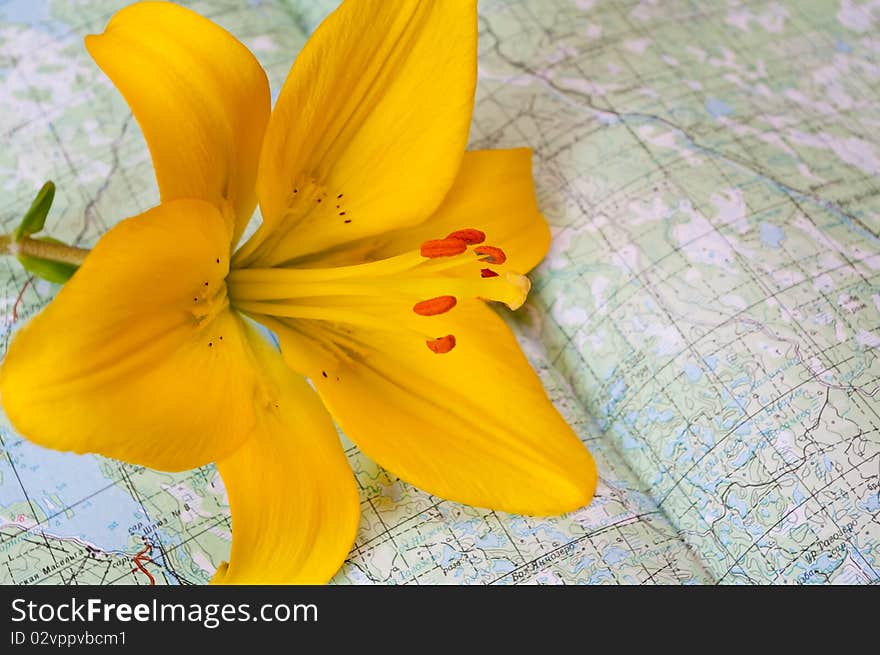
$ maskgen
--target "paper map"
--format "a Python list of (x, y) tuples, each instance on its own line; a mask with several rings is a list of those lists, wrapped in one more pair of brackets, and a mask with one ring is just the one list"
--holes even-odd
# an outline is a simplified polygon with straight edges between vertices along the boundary
[[(529, 302), (511, 322), (556, 404), (597, 458), (601, 479), (594, 503), (562, 518), (534, 519), (483, 511), (440, 500), (402, 483), (345, 443), (361, 489), (362, 521), (355, 548), (333, 583), (457, 584), (704, 583), (870, 584), (880, 581), (880, 12), (876, 0), (789, 2), (697, 2), (646, 0), (485, 0), (480, 3), (479, 79), (470, 148), (533, 147), (538, 203), (555, 231), (551, 253), (535, 273)], [(4, 419), (0, 424), (0, 584), (203, 584), (228, 555), (231, 531), (225, 491), (213, 466), (178, 474), (161, 473), (103, 458), (51, 452), (22, 440)], [(100, 31), (123, 2), (0, 0), (0, 229), (11, 231), (46, 178), (59, 188), (47, 232), (88, 248), (115, 222), (155, 205), (159, 197), (144, 139), (122, 99), (84, 50), (83, 36)], [(306, 37), (335, 3), (218, 0), (190, 5), (241, 38), (266, 68), (275, 94)], [(12, 259), (0, 258), (0, 354), (19, 327), (51, 300), (58, 287), (31, 279)]]

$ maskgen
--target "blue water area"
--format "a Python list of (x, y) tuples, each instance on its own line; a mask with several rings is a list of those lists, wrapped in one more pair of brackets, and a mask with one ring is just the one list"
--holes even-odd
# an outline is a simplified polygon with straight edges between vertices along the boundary
[(685, 362), (684, 372), (690, 382), (694, 383), (699, 381), (702, 375), (702, 369), (695, 363), (691, 361)]
[(595, 562), (595, 558), (585, 554), (576, 561), (574, 563), (572, 572), (576, 574), (593, 566)]
[(612, 400), (616, 401), (622, 398), (626, 390), (626, 384), (622, 378), (616, 381), (609, 390), (609, 394)]
[(506, 540), (500, 535), (491, 531), (485, 532), (484, 534), (480, 534), (474, 531), (474, 535), (475, 545), (479, 548), (500, 548), (506, 544)]
[(609, 583), (615, 583), (616, 581), (610, 570), (606, 568), (600, 568), (594, 572), (586, 584), (595, 585)]
[(643, 441), (629, 430), (619, 424), (615, 424), (614, 427), (615, 434), (620, 438), (621, 447), (626, 450), (635, 450), (642, 449), (644, 445)]
[(763, 245), (774, 248), (779, 248), (785, 237), (783, 229), (771, 223), (765, 222), (760, 223), (760, 237)]
[(700, 439), (703, 445), (708, 448), (712, 448), (717, 442), (716, 433), (711, 427), (706, 426), (696, 429), (695, 433)]
[(834, 46), (836, 51), (841, 53), (848, 54), (852, 52), (852, 47), (847, 43), (839, 38), (836, 38)]
[(865, 497), (864, 501), (860, 505), (861, 509), (866, 510), (864, 511), (875, 513), (880, 511), (880, 493), (874, 492)]
[(630, 556), (629, 552), (616, 546), (612, 546), (605, 551), (603, 559), (609, 566), (613, 566), (625, 560)]
[(515, 564), (509, 560), (503, 559), (498, 560), (494, 560), (492, 565), (492, 569), (493, 573), (504, 575), (512, 571), (516, 568)]
[(734, 469), (736, 469), (743, 466), (753, 458), (758, 449), (758, 443), (740, 442), (745, 446), (733, 459), (730, 463), (730, 466)]
[(50, 16), (50, 9), (48, 0), (6, 0), (0, 2), (0, 20), (13, 23), (32, 25), (38, 24), (49, 20)]
[(711, 116), (716, 119), (733, 114), (733, 108), (725, 102), (710, 95), (705, 101), (705, 107)]
[(686, 459), (692, 456), (693, 449), (689, 441), (690, 435), (689, 431), (686, 427), (678, 430), (675, 437), (667, 440), (661, 447), (661, 454), (666, 459), (672, 458), (675, 453), (679, 453), (679, 459)]
[(441, 545), (441, 552), (439, 555), (439, 563), (441, 567), (448, 568), (453, 563), (461, 559), (462, 553), (454, 549), (446, 543)]
[(746, 516), (750, 509), (745, 499), (736, 493), (729, 493), (725, 498), (727, 507), (737, 511), (741, 517)]
[(49, 0), (0, 0), (0, 22), (24, 27), (53, 35), (64, 35), (70, 31), (70, 26), (52, 18), (51, 13), (51, 6)]
[(4, 442), (15, 466), (15, 472), (6, 457), (0, 459), (0, 508), (26, 501), (24, 490), (37, 511), (51, 518), (40, 525), (40, 529), (57, 536), (79, 538), (105, 551), (124, 551), (129, 541), (129, 526), (145, 518), (140, 506), (130, 495), (102, 474), (97, 457), (45, 450), (4, 431)]

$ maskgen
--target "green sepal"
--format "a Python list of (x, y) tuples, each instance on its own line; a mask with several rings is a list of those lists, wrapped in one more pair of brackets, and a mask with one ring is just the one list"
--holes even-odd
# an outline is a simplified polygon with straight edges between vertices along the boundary
[[(78, 265), (35, 257), (29, 255), (19, 254), (17, 258), (23, 267), (29, 272), (36, 276), (57, 284), (63, 284), (69, 280), (78, 268)], [(44, 237), (36, 240), (52, 243), (61, 244), (64, 243), (51, 237)]]
[(55, 192), (55, 186), (53, 182), (47, 181), (41, 188), (21, 222), (13, 233), (13, 239), (18, 240), (27, 236), (40, 232), (43, 228), (49, 211), (53, 203)]

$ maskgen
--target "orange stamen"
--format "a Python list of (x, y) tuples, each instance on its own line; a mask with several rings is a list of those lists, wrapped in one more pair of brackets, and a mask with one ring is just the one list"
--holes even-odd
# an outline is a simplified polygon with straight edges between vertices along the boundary
[(416, 303), (413, 307), (413, 311), (417, 314), (423, 316), (431, 316), (441, 314), (447, 312), (455, 306), (457, 302), (456, 297), (447, 295), (433, 298)]
[(474, 252), (480, 255), (486, 255), (479, 260), (498, 265), (498, 264), (503, 264), (506, 260), (506, 254), (500, 248), (486, 245), (488, 246), (481, 246), (474, 248)]
[(481, 268), (481, 277), (484, 278), (488, 278), (497, 277), (499, 274), (491, 269), (487, 268), (483, 268), (482, 270)]
[(455, 347), (456, 343), (454, 335), (448, 335), (446, 336), (431, 340), (427, 340), (426, 343), (429, 349), (436, 354), (444, 354), (449, 352)]
[(421, 244), (420, 252), (423, 257), (432, 258), (455, 256), (467, 251), (467, 244), (464, 240), (456, 238), (445, 238), (447, 239), (429, 240)]
[(473, 245), (483, 243), (486, 237), (485, 233), (479, 230), (471, 228), (458, 230), (451, 233), (446, 237), (447, 239), (451, 238), (460, 239), (469, 245)]

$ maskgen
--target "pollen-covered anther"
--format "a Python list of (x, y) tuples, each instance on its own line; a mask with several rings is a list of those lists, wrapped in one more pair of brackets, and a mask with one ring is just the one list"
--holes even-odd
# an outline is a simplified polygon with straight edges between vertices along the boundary
[(430, 258), (434, 258), (455, 256), (464, 253), (467, 249), (467, 243), (461, 239), (448, 237), (444, 239), (429, 240), (422, 243), (420, 249), (420, 253), (423, 257)]
[(451, 233), (446, 237), (447, 239), (452, 238), (459, 239), (470, 245), (476, 245), (484, 242), (486, 237), (485, 233), (479, 230), (471, 228), (458, 230)]
[(430, 350), (436, 354), (444, 354), (449, 352), (456, 346), (456, 340), (454, 336), (450, 334), (439, 338), (426, 341), (426, 344)]
[(474, 248), (474, 252), (479, 255), (482, 255), (479, 260), (489, 263), (497, 265), (503, 264), (506, 260), (506, 255), (502, 249), (492, 246), (485, 245)]
[(497, 277), (500, 275), (493, 270), (489, 268), (482, 268), (481, 271), (481, 278), (490, 278)]
[(448, 296), (441, 296), (418, 302), (413, 307), (413, 312), (422, 316), (432, 316), (444, 313), (452, 309), (457, 303), (456, 297), (447, 295)]

